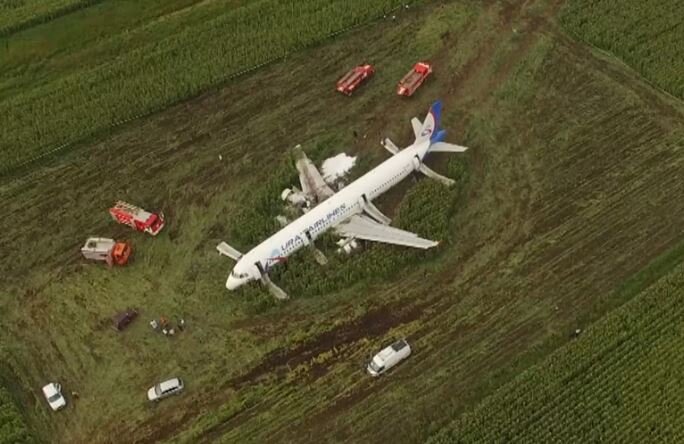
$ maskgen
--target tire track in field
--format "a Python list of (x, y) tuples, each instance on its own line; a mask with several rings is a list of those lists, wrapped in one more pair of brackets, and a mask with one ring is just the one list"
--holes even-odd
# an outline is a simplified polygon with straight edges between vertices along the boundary
[[(231, 379), (221, 385), (219, 389), (197, 396), (201, 399), (220, 393), (239, 390), (258, 381), (265, 376), (273, 377), (277, 380), (282, 380), (288, 371), (302, 364), (307, 363), (320, 354), (337, 347), (356, 342), (361, 339), (381, 336), (395, 326), (413, 321), (421, 316), (424, 306), (420, 304), (406, 304), (404, 301), (379, 307), (348, 323), (343, 324), (325, 332), (293, 348), (279, 348), (269, 353), (256, 365), (246, 372)], [(187, 411), (180, 419), (167, 424), (146, 436), (141, 430), (147, 430), (157, 422), (157, 418), (151, 418), (135, 427), (136, 431), (132, 432), (135, 436), (145, 436), (136, 442), (147, 443), (162, 441), (171, 437), (178, 429), (189, 422), (196, 414), (196, 410), (217, 407), (222, 404), (223, 400), (215, 397), (196, 405)], [(212, 442), (226, 431), (245, 420), (244, 415), (250, 417), (256, 414), (253, 409), (239, 411), (220, 422), (208, 428), (195, 438), (203, 442)], [(319, 373), (316, 377), (322, 376), (326, 370), (318, 369)]]

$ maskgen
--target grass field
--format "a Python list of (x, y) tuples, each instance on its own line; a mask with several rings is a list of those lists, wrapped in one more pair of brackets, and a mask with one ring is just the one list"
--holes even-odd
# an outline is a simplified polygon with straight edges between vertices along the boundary
[(522, 374), (428, 442), (432, 443), (504, 442), (680, 442), (684, 436), (684, 426), (680, 420), (682, 408), (682, 382), (684, 375), (680, 361), (684, 334), (682, 327), (684, 287), (684, 244), (671, 256), (676, 262), (667, 264), (671, 271), (632, 300), (595, 323), (575, 341), (560, 348), (538, 365)]
[[(113, 438), (139, 442), (353, 442), (397, 439), (420, 443), (570, 340), (567, 332), (586, 327), (634, 297), (634, 292), (615, 292), (625, 281), (682, 239), (683, 200), (672, 197), (683, 193), (682, 103), (650, 86), (626, 66), (572, 40), (555, 22), (562, 2), (541, 0), (529, 3), (430, 1), (314, 48), (308, 48), (217, 89), (79, 145), (0, 185), (0, 201), (7, 215), (0, 223), (1, 274), (0, 297), (2, 370), (35, 436), (44, 442), (111, 442)], [(387, 157), (377, 141), (387, 135), (402, 145), (411, 142), (410, 116), (423, 116), (433, 99), (443, 98), (448, 139), (472, 147), (462, 162), (435, 155), (428, 163), (438, 170), (464, 178), (453, 193), (424, 180), (408, 180), (379, 201), (381, 210), (422, 233), (433, 230), (447, 241), (435, 252), (422, 257), (398, 248), (371, 247), (332, 270), (320, 270), (308, 257), (297, 257), (277, 278), (293, 299), (281, 305), (256, 286), (231, 294), (222, 287), (231, 264), (216, 254), (214, 245), (225, 239), (245, 248), (270, 226), (281, 186), (294, 178), (287, 149), (300, 142), (315, 161), (342, 150), (360, 157), (358, 174)], [(136, 259), (125, 269), (110, 269), (80, 260), (78, 249), (87, 234), (133, 239)], [(119, 197), (168, 214), (169, 225), (153, 240), (109, 221), (106, 209)], [(407, 337), (414, 349), (413, 357), (385, 377), (372, 381), (362, 370), (368, 355), (397, 337)], [(394, 96), (394, 84), (417, 59), (432, 60), (436, 73), (410, 101)], [(347, 68), (363, 61), (375, 63), (378, 74), (351, 99), (334, 93), (333, 83)], [(54, 416), (41, 399), (40, 386), (50, 378), (81, 394), (66, 411)], [(187, 393), (154, 406), (145, 403), (145, 390), (159, 379), (175, 375), (186, 378)], [(185, 317), (189, 328), (171, 340), (151, 331), (146, 321), (160, 315)], [(139, 307), (142, 316), (123, 334), (109, 328), (108, 317), (126, 306)], [(415, 207), (427, 204), (427, 196), (439, 195), (444, 208), (430, 200), (429, 223), (421, 225)], [(304, 277), (322, 287), (306, 287)]]
[(178, 0), (167, 2), (154, 0), (150, 2), (105, 2), (6, 38), (0, 45), (0, 90), (5, 91), (0, 107), (0, 116), (4, 129), (0, 136), (1, 175), (50, 153), (60, 152), (68, 144), (99, 133), (125, 121), (143, 116), (194, 95), (231, 76), (321, 41), (333, 34), (369, 21), (400, 5), (399, 0), (352, 1), (331, 3), (319, 0), (302, 0), (284, 5), (276, 0), (209, 2)]

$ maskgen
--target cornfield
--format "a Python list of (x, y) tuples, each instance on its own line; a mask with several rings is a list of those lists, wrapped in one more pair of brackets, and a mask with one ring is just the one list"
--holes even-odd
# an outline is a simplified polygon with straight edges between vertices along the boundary
[(681, 442), (684, 436), (684, 424), (681, 420), (684, 372), (680, 359), (684, 354), (684, 307), (681, 302), (684, 295), (684, 263), (647, 289), (634, 299), (608, 315), (573, 342), (553, 354), (540, 365), (532, 368), (495, 393), (472, 412), (464, 415), (431, 439), (430, 443), (506, 442)]
[(260, 0), (236, 9), (228, 9), (204, 21), (180, 28), (177, 32), (157, 40), (153, 39), (127, 52), (122, 47), (120, 55), (92, 68), (80, 70), (44, 83), (0, 102), (0, 121), (4, 124), (0, 138), (0, 174), (47, 153), (57, 151), (66, 144), (77, 141), (120, 123), (155, 111), (194, 95), (247, 69), (282, 57), (291, 52), (320, 41), (326, 37), (375, 18), (403, 3), (397, 0), (353, 0), (332, 2), (321, 0), (300, 0), (294, 1)]
[(35, 442), (28, 430), (26, 424), (12, 398), (4, 388), (0, 387), (0, 444), (27, 444)]
[(666, 91), (680, 98), (684, 98), (684, 10), (684, 2), (677, 0), (570, 0), (561, 16), (562, 23), (571, 33), (580, 39), (616, 55), (654, 84)]
[[(312, 259), (308, 251), (299, 251), (292, 265), (286, 262), (275, 268), (272, 273), (274, 279), (281, 283), (299, 297), (310, 297), (346, 288), (360, 282), (368, 282), (396, 274), (409, 265), (419, 263), (439, 255), (439, 249), (424, 251), (374, 243), (366, 252), (349, 255), (329, 254), (330, 267), (301, 266)], [(448, 242), (450, 235), (450, 224), (456, 212), (456, 202), (468, 178), (468, 164), (464, 157), (453, 157), (447, 164), (447, 175), (457, 181), (457, 186), (447, 187), (436, 181), (429, 180), (421, 181), (410, 189), (399, 205), (395, 222), (398, 227), (415, 232), (427, 238)], [(230, 216), (226, 225), (235, 227), (228, 236), (242, 250), (254, 247), (279, 228), (274, 218), (283, 211), (283, 204), (277, 197), (281, 189), (298, 181), (290, 164), (281, 164), (275, 171), (270, 181), (255, 188), (239, 211)], [(332, 253), (337, 247), (333, 242), (339, 238), (332, 236), (324, 236), (318, 242), (325, 251)], [(244, 288), (245, 293), (254, 293), (254, 301), (261, 288)]]
[(50, 0), (46, 1), (36, 0), (0, 0), (0, 37), (4, 37), (44, 22), (51, 20), (60, 16), (86, 7), (104, 0)]

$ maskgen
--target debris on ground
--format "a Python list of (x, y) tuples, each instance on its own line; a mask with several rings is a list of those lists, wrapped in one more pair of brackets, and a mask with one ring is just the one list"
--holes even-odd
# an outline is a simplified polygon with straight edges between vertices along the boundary
[(153, 330), (157, 331), (161, 331), (162, 334), (166, 336), (174, 336), (176, 333), (176, 331), (180, 332), (184, 331), (185, 327), (185, 319), (176, 316), (177, 321), (175, 327), (166, 316), (160, 316), (159, 320), (155, 319), (151, 320), (149, 323)]
[(327, 159), (322, 163), (321, 172), (324, 180), (329, 184), (334, 183), (346, 175), (356, 163), (356, 156), (350, 156), (344, 153), (342, 153)]

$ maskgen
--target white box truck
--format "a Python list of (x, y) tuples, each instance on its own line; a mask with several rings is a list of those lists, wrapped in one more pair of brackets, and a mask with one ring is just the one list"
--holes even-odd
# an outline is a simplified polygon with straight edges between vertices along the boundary
[(382, 350), (372, 358), (367, 367), (368, 373), (372, 376), (379, 376), (406, 358), (411, 354), (411, 348), (404, 338), (395, 342)]

